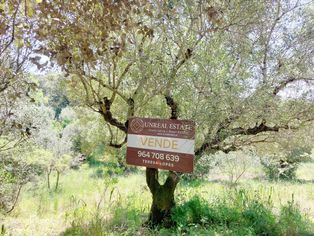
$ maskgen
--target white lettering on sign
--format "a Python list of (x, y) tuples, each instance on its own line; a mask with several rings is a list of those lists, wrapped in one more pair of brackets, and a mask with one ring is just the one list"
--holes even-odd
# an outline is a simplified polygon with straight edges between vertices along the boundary
[(194, 154), (194, 140), (187, 139), (173, 138), (161, 137), (145, 135), (141, 135), (129, 134), (128, 137), (128, 146), (130, 147), (146, 149), (154, 150), (167, 151), (181, 153)]
[(151, 122), (144, 122), (144, 127), (147, 128), (152, 128), (167, 129), (180, 130), (187, 131), (191, 131), (193, 128), (193, 126), (189, 124), (176, 124), (172, 123), (168, 124), (167, 123)]
[(191, 125), (177, 124), (170, 124), (170, 129), (184, 130), (188, 130), (190, 131), (192, 130), (192, 126)]

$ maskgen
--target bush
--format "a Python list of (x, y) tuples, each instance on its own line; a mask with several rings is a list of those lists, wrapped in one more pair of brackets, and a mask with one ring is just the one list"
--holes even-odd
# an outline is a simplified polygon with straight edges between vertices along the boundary
[(307, 219), (305, 220), (298, 207), (295, 205), (293, 200), (289, 201), (287, 205), (281, 207), (281, 209), (279, 219), (279, 224), (281, 227), (284, 236), (285, 235), (293, 236), (295, 235), (299, 235), (300, 232), (305, 232), (310, 224)]
[(82, 221), (73, 221), (70, 228), (66, 229), (67, 230), (60, 235), (65, 236), (72, 236), (74, 235), (79, 236), (88, 235), (99, 236), (103, 236), (108, 235), (105, 233), (105, 229), (103, 220), (100, 218), (95, 217), (91, 222), (85, 223)]
[(231, 152), (227, 154), (225, 153), (220, 153), (217, 157), (218, 165), (217, 165), (219, 169), (222, 174), (227, 176), (229, 181), (232, 185), (236, 185), (242, 177), (243, 177), (250, 167), (255, 166), (257, 165), (258, 159), (256, 161), (256, 156), (254, 156), (250, 153), (241, 151), (237, 151), (235, 152)]
[(281, 235), (279, 227), (277, 223), (275, 215), (272, 213), (271, 209), (260, 202), (256, 201), (252, 201), (248, 205), (243, 211), (242, 215), (244, 219), (245, 223), (247, 227), (253, 228), (256, 235)]
[(210, 170), (214, 168), (217, 164), (217, 161), (214, 155), (206, 155), (202, 157), (201, 157), (199, 161), (197, 163), (196, 161), (195, 169), (193, 173), (196, 178), (203, 179), (208, 175)]
[(210, 170), (214, 168), (217, 164), (217, 161), (214, 155), (205, 155), (201, 157), (200, 158), (195, 164), (193, 173), (190, 174), (186, 174), (182, 177), (186, 180), (204, 179), (208, 174)]
[(100, 165), (99, 163), (99, 167), (95, 168), (92, 175), (90, 176), (93, 178), (103, 178), (110, 177), (111, 179), (116, 178), (123, 173), (123, 169), (120, 167), (118, 163), (110, 162), (102, 162)]
[(7, 213), (13, 210), (18, 201), (21, 192), (21, 188), (27, 183), (31, 181), (34, 181), (36, 177), (42, 173), (42, 169), (38, 165), (34, 164), (30, 164), (24, 160), (20, 156), (13, 158), (10, 154), (12, 153), (1, 153), (0, 160), (0, 213)]
[(298, 167), (300, 163), (308, 161), (310, 158), (310, 156), (305, 150), (301, 149), (294, 149), (285, 155), (279, 155), (268, 157), (261, 158), (261, 163), (263, 167), (265, 173), (268, 179), (273, 180), (292, 180), (296, 179), (296, 172)]
[(251, 199), (242, 191), (238, 191), (232, 198), (221, 200), (217, 200), (210, 204), (203, 199), (197, 196), (194, 197), (189, 201), (180, 206), (177, 206), (172, 212), (172, 219), (175, 223), (178, 231), (187, 232), (193, 227), (201, 227), (225, 234), (238, 235), (267, 235), (271, 236), (288, 235), (295, 235), (306, 230), (306, 220), (297, 207), (293, 202), (289, 202), (288, 205), (282, 207), (280, 215), (278, 218), (272, 211), (272, 206), (257, 199)]
[(256, 166), (258, 163), (258, 159), (250, 153), (245, 152), (241, 151), (231, 152), (227, 154), (222, 152), (219, 152), (215, 154), (207, 155), (202, 156), (196, 164), (194, 170), (192, 174), (185, 175), (185, 180), (203, 179), (208, 176), (210, 170), (214, 170), (214, 171), (218, 170), (220, 174), (227, 177), (229, 182), (233, 185), (236, 185), (239, 181), (252, 166)]

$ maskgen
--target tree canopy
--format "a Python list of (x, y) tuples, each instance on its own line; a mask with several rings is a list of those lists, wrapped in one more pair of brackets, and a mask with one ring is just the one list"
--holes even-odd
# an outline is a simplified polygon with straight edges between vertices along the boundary
[(243, 146), (236, 143), (225, 145), (224, 141), (231, 136), (250, 135), (297, 126), (304, 121), (311, 120), (312, 105), (310, 96), (313, 87), (298, 99), (285, 100), (285, 88), (292, 84), (307, 88), (313, 81), (313, 72), (311, 24), (313, 20), (310, 2), (289, 1), (267, 2), (253, 1), (249, 3), (244, 1), (228, 2), (158, 1), (154, 2), (144, 1), (117, 2), (105, 1), (69, 2), (65, 3), (44, 1), (37, 5), (37, 14), (36, 38), (39, 42), (36, 52), (50, 56), (51, 60), (63, 68), (74, 99), (102, 115), (110, 128), (119, 130), (120, 142), (110, 144), (118, 147), (124, 144), (128, 116), (151, 116), (194, 119), (197, 123), (198, 154), (205, 150), (230, 150)]

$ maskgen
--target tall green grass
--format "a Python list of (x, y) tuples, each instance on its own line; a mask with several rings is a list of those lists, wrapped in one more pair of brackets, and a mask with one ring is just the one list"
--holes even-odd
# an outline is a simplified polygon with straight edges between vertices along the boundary
[(85, 210), (75, 217), (70, 226), (62, 235), (68, 236), (73, 235), (140, 235), (181, 235), (252, 235), (278, 236), (285, 235), (289, 236), (300, 235), (309, 235), (313, 229), (309, 220), (299, 209), (293, 199), (286, 204), (281, 206), (279, 214), (275, 214), (272, 202), (268, 200), (266, 201), (255, 196), (253, 197), (244, 190), (230, 190), (228, 196), (210, 201), (198, 196), (194, 196), (188, 201), (180, 205), (173, 209), (172, 216), (175, 226), (169, 229), (163, 228), (159, 228), (152, 230), (142, 227), (146, 215), (135, 202), (138, 196), (134, 195), (124, 202), (118, 202), (114, 205), (111, 218), (104, 218), (101, 212), (96, 212), (89, 222), (84, 220)]
[[(60, 190), (56, 192), (47, 190), (45, 179), (35, 185), (27, 185), (16, 208), (9, 216), (4, 218), (0, 216), (0, 225), (4, 224), (6, 235), (120, 235), (273, 235), (296, 235), (306, 232), (310, 235), (314, 233), (314, 229), (310, 227), (314, 220), (314, 185), (310, 182), (268, 182), (264, 180), (243, 180), (235, 189), (221, 181), (181, 181), (175, 193), (177, 205), (173, 213), (173, 219), (176, 223), (176, 227), (169, 229), (162, 228), (151, 230), (141, 226), (147, 219), (151, 202), (151, 195), (146, 185), (144, 172), (124, 176), (108, 175), (98, 176), (96, 168), (84, 167), (77, 171), (70, 171), (60, 179)], [(310, 167), (305, 166), (304, 172), (308, 180), (314, 179), (309, 173)], [(305, 217), (307, 212), (310, 217)]]
[(195, 196), (190, 200), (181, 205), (176, 207), (173, 211), (172, 218), (176, 224), (175, 232), (185, 234), (197, 233), (197, 228), (211, 232), (221, 233), (223, 235), (266, 235), (272, 236), (291, 235), (298, 235), (311, 231), (311, 224), (308, 218), (300, 212), (299, 208), (292, 200), (281, 207), (279, 215), (275, 215), (272, 203), (269, 201), (264, 201), (258, 197), (251, 198), (245, 190), (237, 190), (230, 193), (229, 197), (216, 200), (209, 202), (199, 196)]

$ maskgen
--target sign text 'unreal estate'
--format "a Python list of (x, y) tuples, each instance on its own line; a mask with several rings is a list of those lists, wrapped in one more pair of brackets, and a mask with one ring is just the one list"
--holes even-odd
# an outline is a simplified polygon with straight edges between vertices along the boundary
[(181, 172), (193, 172), (194, 148), (195, 126), (194, 121), (184, 120), (156, 119), (145, 118), (129, 118), (127, 145), (127, 164), (170, 170)]

